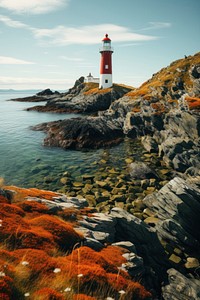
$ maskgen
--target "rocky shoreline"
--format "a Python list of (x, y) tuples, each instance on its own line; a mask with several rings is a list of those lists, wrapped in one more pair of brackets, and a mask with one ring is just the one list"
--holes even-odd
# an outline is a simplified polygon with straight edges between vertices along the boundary
[[(143, 142), (144, 146), (151, 151), (158, 151), (163, 158), (166, 164), (181, 172), (188, 172), (192, 174), (198, 174), (199, 164), (199, 127), (200, 119), (199, 110), (200, 106), (199, 93), (200, 88), (199, 79), (200, 74), (198, 64), (200, 64), (200, 55), (196, 54), (195, 56), (172, 63), (169, 67), (157, 73), (146, 83), (138, 89), (131, 89), (127, 87), (116, 85), (109, 89), (103, 90), (99, 90), (95, 85), (89, 86), (83, 83), (83, 78), (78, 79), (73, 88), (69, 90), (66, 94), (48, 101), (45, 106), (32, 108), (38, 111), (43, 111), (91, 113), (96, 117), (87, 116), (65, 121), (52, 122), (47, 124), (43, 124), (32, 127), (32, 129), (45, 131), (47, 135), (44, 141), (44, 146), (57, 146), (66, 149), (73, 149), (96, 148), (114, 145), (121, 142), (125, 136), (132, 138), (139, 136), (144, 136)], [(159, 86), (153, 86), (159, 82)], [(170, 75), (170, 79), (166, 80)]]
[[(199, 247), (200, 243), (199, 232), (200, 189), (193, 183), (189, 183), (177, 176), (157, 191), (146, 196), (139, 204), (141, 210), (143, 210), (144, 221), (136, 217), (134, 213), (129, 213), (123, 209), (116, 206), (106, 212), (99, 212), (95, 209), (88, 208), (88, 203), (84, 198), (76, 197), (67, 197), (63, 194), (54, 194), (50, 192), (33, 189), (27, 190), (14, 187), (6, 187), (0, 190), (1, 194), (1, 200), (7, 198), (10, 204), (10, 214), (12, 205), (14, 204), (24, 208), (26, 212), (33, 210), (40, 209), (40, 219), (42, 213), (41, 209), (45, 210), (45, 214), (53, 216), (62, 216), (69, 222), (75, 223), (74, 229), (83, 235), (81, 247), (88, 247), (94, 251), (100, 252), (109, 247), (121, 247), (125, 252), (122, 256), (127, 260), (120, 267), (121, 272), (128, 272), (129, 276), (134, 280), (139, 279), (146, 289), (151, 292), (151, 296), (143, 299), (190, 299), (194, 300), (199, 299), (200, 294), (199, 283), (199, 274), (200, 264)], [(26, 195), (24, 201), (22, 195), (20, 201), (17, 196), (17, 202), (13, 202), (12, 197), (13, 192), (16, 196), (20, 193)], [(40, 244), (35, 244), (36, 250)], [(3, 220), (3, 225), (6, 219), (4, 215)], [(38, 209), (35, 203), (38, 203)], [(20, 239), (26, 238), (22, 236)]]
[(93, 213), (82, 217), (76, 224), (77, 228), (84, 235), (84, 245), (96, 251), (103, 249), (110, 245), (119, 245), (131, 251), (126, 255), (127, 261), (122, 267), (134, 278), (140, 278), (145, 287), (153, 294), (150, 299), (179, 300), (200, 299), (199, 279), (200, 273), (200, 238), (199, 234), (200, 196), (200, 52), (195, 55), (174, 62), (168, 67), (161, 70), (139, 88), (135, 89), (121, 85), (115, 85), (106, 91), (98, 90), (96, 86), (84, 84), (81, 77), (65, 95), (57, 95), (53, 99), (49, 99), (44, 107), (36, 106), (30, 110), (59, 112), (63, 110), (88, 114), (77, 118), (35, 125), (32, 130), (43, 130), (46, 134), (44, 145), (78, 150), (114, 146), (127, 138), (140, 140), (145, 150), (141, 155), (145, 155), (146, 161), (127, 160), (128, 167), (126, 171), (104, 168), (99, 176), (84, 174), (79, 182), (75, 182), (70, 178), (70, 174), (67, 170), (60, 179), (61, 188), (58, 192), (65, 193), (49, 202), (45, 199), (37, 198), (27, 200), (46, 204), (54, 213), (69, 205), (79, 209), (88, 205), (93, 208)]

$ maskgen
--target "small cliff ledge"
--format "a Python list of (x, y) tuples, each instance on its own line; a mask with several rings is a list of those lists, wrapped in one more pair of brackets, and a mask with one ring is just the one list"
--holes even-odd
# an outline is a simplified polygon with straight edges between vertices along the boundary
[(132, 88), (124, 85), (120, 85), (114, 84), (111, 88), (103, 89), (99, 89), (97, 83), (84, 83), (84, 77), (80, 77), (75, 83), (73, 87), (66, 93), (61, 94), (53, 98), (48, 100), (45, 106), (36, 106), (26, 109), (29, 110), (35, 110), (41, 112), (53, 112), (62, 113), (66, 112), (85, 113), (94, 113), (108, 109), (110, 107), (111, 103), (120, 98), (125, 94), (131, 90)]
[(46, 131), (47, 135), (44, 140), (44, 145), (47, 146), (60, 147), (64, 149), (73, 149), (80, 150), (86, 148), (97, 148), (104, 147), (113, 146), (119, 143), (123, 140), (124, 135), (122, 129), (117, 122), (112, 122), (102, 117), (90, 117), (84, 118), (76, 118), (63, 120), (40, 124), (31, 128), (39, 131)]
[(33, 130), (42, 130), (46, 132), (47, 136), (44, 140), (44, 146), (54, 146), (61, 147), (65, 149), (76, 149), (78, 150), (86, 148), (96, 148), (112, 146), (121, 142), (124, 136), (123, 129), (120, 121), (116, 118), (111, 118), (101, 115), (101, 111), (105, 111), (118, 99), (131, 90), (131, 87), (114, 84), (111, 88), (100, 90), (97, 83), (83, 83), (83, 77), (76, 81), (74, 87), (65, 94), (51, 100), (48, 100), (45, 106), (37, 106), (27, 109), (30, 110), (36, 110), (42, 112), (69, 112), (93, 114), (97, 115), (96, 117), (92, 116), (76, 118), (60, 121), (42, 124), (32, 127)]

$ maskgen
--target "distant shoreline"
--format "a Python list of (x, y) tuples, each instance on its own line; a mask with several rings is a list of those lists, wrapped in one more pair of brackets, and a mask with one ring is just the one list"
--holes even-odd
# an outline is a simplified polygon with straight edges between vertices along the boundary
[[(0, 93), (23, 93), (32, 92), (30, 93), (35, 94), (42, 91), (42, 89), (23, 89), (19, 90), (11, 89), (0, 89)], [(65, 90), (59, 90), (59, 92), (66, 92), (67, 90), (67, 89)]]

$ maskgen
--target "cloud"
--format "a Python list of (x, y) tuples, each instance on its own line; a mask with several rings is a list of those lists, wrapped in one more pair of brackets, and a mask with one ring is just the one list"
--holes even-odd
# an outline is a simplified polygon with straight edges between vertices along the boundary
[(44, 14), (58, 9), (69, 4), (70, 0), (0, 0), (0, 7), (10, 10), (15, 13), (20, 14), (26, 13), (33, 14)]
[(6, 77), (0, 76), (0, 84), (1, 88), (13, 88), (24, 89), (37, 88), (42, 89), (47, 87), (58, 88), (66, 88), (74, 84), (74, 82), (72, 79), (66, 80), (68, 79), (58, 78), (47, 78), (29, 77), (31, 78), (23, 77)]
[(64, 56), (60, 56), (60, 59), (68, 61), (78, 62), (82, 62), (84, 60), (82, 58), (70, 57)]
[(29, 28), (28, 25), (25, 24), (21, 22), (13, 20), (10, 18), (4, 15), (0, 15), (0, 21), (3, 23), (7, 26), (15, 28)]
[(113, 24), (98, 24), (100, 25), (84, 26), (75, 28), (73, 27), (58, 26), (52, 29), (32, 29), (34, 36), (41, 41), (49, 43), (55, 45), (61, 45), (80, 44), (84, 45), (91, 44), (99, 44), (99, 37), (103, 37), (108, 31), (110, 38), (116, 42), (128, 42), (156, 40), (156, 36), (145, 35), (132, 32), (129, 28)]
[(35, 28), (21, 22), (12, 19), (6, 16), (0, 15), (0, 21), (9, 27), (22, 28), (29, 30), (38, 41), (39, 41), (41, 45), (49, 45), (64, 46), (68, 45), (77, 44), (86, 45), (99, 44), (101, 37), (102, 39), (107, 31), (112, 40), (116, 42), (131, 43), (137, 42), (148, 41), (157, 39), (156, 36), (140, 34), (134, 32), (130, 29), (126, 27), (113, 24), (103, 24), (93, 25), (78, 27), (73, 27), (59, 26), (52, 28)]
[(142, 29), (139, 31), (144, 31), (148, 30), (157, 29), (167, 28), (171, 27), (171, 23), (167, 22), (149, 22), (149, 26)]
[(11, 57), (4, 56), (0, 56), (0, 64), (18, 65), (25, 65), (36, 64), (33, 62), (26, 61), (24, 60), (18, 59)]
[(139, 43), (124, 43), (118, 46), (121, 47), (127, 47), (138, 46), (141, 44)]

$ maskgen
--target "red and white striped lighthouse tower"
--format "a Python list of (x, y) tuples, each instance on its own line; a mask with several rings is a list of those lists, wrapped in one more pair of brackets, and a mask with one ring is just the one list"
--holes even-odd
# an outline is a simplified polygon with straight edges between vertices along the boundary
[(111, 41), (107, 34), (106, 34), (103, 40), (103, 44), (101, 48), (100, 49), (101, 56), (100, 63), (100, 75), (99, 88), (108, 88), (112, 86), (112, 56), (113, 50), (111, 47)]

